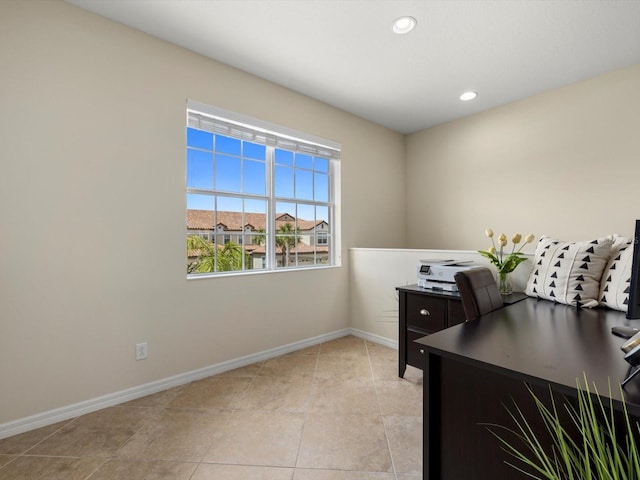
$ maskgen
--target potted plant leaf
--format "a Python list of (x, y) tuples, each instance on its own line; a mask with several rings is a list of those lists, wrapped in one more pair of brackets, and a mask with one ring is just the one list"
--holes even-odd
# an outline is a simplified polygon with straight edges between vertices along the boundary
[[(640, 480), (640, 456), (636, 443), (640, 430), (638, 423), (630, 419), (624, 401), (621, 409), (616, 410), (609, 394), (609, 401), (603, 402), (594, 384), (592, 393), (585, 376), (584, 388), (577, 382), (577, 402), (567, 402), (559, 409), (550, 388), (551, 400), (547, 405), (527, 386), (541, 419), (527, 418), (516, 404), (511, 408), (505, 407), (515, 426), (509, 427), (493, 424), (485, 424), (513, 460), (505, 463), (532, 478), (554, 480)], [(541, 432), (532, 427), (540, 419), (546, 431)]]

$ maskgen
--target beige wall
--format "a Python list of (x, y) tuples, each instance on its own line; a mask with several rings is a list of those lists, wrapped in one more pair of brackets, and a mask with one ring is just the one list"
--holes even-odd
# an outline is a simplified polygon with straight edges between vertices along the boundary
[[(403, 231), (404, 139), (401, 135), (249, 75), (217, 63), (59, 1), (1, 1), (0, 6), (0, 354), (0, 425), (6, 422), (347, 327), (348, 323), (348, 248), (354, 246), (403, 247)], [(190, 281), (185, 279), (185, 155), (184, 150), (185, 106), (188, 98), (342, 142), (342, 268)], [(134, 344), (143, 341), (149, 342), (149, 359), (139, 362), (134, 361)]]
[(408, 136), (406, 165), (407, 207), (407, 248), (437, 248), (476, 249), (488, 246), (484, 231), (488, 227), (511, 234), (517, 232), (553, 235), (566, 240), (579, 240), (615, 233), (631, 235), (635, 219), (640, 218), (640, 98), (636, 93), (640, 80), (640, 64), (589, 80), (555, 90)]

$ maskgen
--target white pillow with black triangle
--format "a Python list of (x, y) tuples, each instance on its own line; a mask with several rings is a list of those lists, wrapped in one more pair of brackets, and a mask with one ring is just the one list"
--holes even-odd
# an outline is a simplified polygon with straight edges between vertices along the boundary
[(566, 242), (543, 235), (538, 242), (535, 253), (532, 270), (525, 291), (527, 295), (574, 306), (591, 308), (599, 305), (600, 284), (603, 272), (610, 257), (613, 237), (609, 236), (588, 241), (572, 242)]
[(619, 236), (614, 236), (614, 242), (611, 249), (611, 256), (603, 272), (600, 287), (599, 300), (601, 305), (616, 310), (627, 312), (631, 278), (631, 272), (633, 252), (633, 239)]

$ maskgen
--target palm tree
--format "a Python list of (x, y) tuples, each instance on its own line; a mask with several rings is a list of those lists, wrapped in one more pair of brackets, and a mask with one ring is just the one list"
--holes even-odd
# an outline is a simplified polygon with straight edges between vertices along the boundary
[[(248, 256), (245, 252), (243, 256), (243, 250), (241, 246), (233, 242), (229, 242), (219, 249), (216, 244), (197, 235), (192, 235), (187, 237), (187, 250), (198, 251), (198, 259), (187, 266), (187, 273), (206, 273), (213, 272), (242, 270), (243, 266), (243, 257), (244, 255), (245, 265), (248, 265)], [(217, 269), (216, 266), (216, 256), (217, 258)]]
[(266, 232), (264, 228), (259, 228), (255, 230), (255, 234), (253, 236), (253, 241), (252, 243), (256, 245), (262, 245), (266, 243)]
[[(218, 260), (217, 271), (228, 271), (243, 270), (243, 250), (241, 246), (229, 240), (218, 253)], [(248, 255), (245, 255), (244, 264), (248, 265)]]
[(187, 252), (192, 251), (197, 252), (197, 260), (188, 264), (187, 273), (202, 273), (215, 271), (215, 244), (197, 235), (191, 235), (187, 237)]
[(276, 232), (276, 247), (280, 249), (283, 254), (283, 266), (289, 266), (290, 262), (290, 253), (291, 249), (296, 247), (301, 241), (299, 237), (299, 233), (298, 229), (293, 227), (290, 223), (287, 222), (279, 227)]

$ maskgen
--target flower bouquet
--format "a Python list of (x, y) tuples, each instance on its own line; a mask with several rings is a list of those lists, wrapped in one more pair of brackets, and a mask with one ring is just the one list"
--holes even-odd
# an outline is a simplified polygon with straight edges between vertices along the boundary
[(521, 251), (525, 245), (532, 242), (535, 238), (533, 234), (529, 234), (516, 251), (516, 246), (522, 242), (522, 235), (518, 233), (512, 237), (513, 246), (510, 253), (506, 255), (504, 249), (508, 243), (507, 237), (503, 232), (498, 238), (498, 243), (499, 251), (494, 240), (494, 233), (491, 229), (487, 229), (485, 233), (487, 237), (491, 239), (492, 245), (488, 250), (484, 251), (479, 250), (478, 253), (489, 260), (497, 268), (498, 274), (498, 288), (501, 294), (507, 295), (512, 293), (512, 288), (508, 274), (514, 271), (517, 266), (522, 262), (526, 260), (526, 256)]

